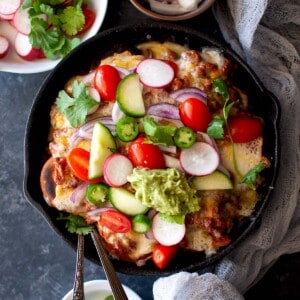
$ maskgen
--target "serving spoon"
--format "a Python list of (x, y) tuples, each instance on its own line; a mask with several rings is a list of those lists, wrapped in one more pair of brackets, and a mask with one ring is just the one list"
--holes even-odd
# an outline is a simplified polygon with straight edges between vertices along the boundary
[(100, 260), (104, 270), (106, 277), (109, 282), (112, 292), (113, 296), (115, 300), (128, 300), (128, 298), (120, 281), (115, 270), (105, 249), (103, 245), (99, 234), (97, 230), (93, 229), (91, 233), (92, 238), (98, 254)]
[[(107, 280), (108, 280), (115, 300), (128, 300), (128, 298), (121, 283), (113, 266), (109, 258), (103, 245), (100, 236), (95, 228), (91, 233), (92, 238), (105, 273)], [(84, 235), (78, 235), (77, 250), (76, 266), (74, 282), (73, 293), (73, 300), (84, 300), (84, 277), (83, 273), (84, 267)]]

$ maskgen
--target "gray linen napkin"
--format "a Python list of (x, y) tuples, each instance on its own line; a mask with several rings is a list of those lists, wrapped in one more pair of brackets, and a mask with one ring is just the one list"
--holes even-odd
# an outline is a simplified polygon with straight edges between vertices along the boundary
[[(213, 7), (213, 11), (225, 39), (231, 46), (253, 69), (266, 87), (270, 91), (278, 98), (281, 107), (280, 136), (281, 152), (278, 179), (269, 204), (263, 214), (261, 225), (235, 250), (217, 265), (214, 271), (215, 275), (208, 273), (202, 275), (180, 272), (171, 276), (158, 279), (154, 284), (153, 289), (154, 299), (239, 299), (237, 295), (237, 289), (242, 295), (262, 277), (281, 255), (294, 253), (300, 251), (300, 0), (217, 0)], [(169, 289), (175, 281), (177, 289)], [(194, 298), (188, 296), (192, 294)], [(207, 298), (202, 298), (204, 294)]]

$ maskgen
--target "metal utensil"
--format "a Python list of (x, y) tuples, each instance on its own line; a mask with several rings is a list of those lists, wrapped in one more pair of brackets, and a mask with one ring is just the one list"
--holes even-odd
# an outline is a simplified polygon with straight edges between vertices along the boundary
[(74, 282), (73, 293), (73, 300), (84, 300), (84, 236), (82, 235), (78, 235), (77, 249), (76, 266)]
[(94, 229), (91, 234), (94, 243), (97, 250), (98, 255), (102, 265), (107, 278), (110, 284), (111, 289), (115, 300), (128, 300), (128, 298), (121, 283), (113, 266), (102, 243), (101, 239), (96, 229)]

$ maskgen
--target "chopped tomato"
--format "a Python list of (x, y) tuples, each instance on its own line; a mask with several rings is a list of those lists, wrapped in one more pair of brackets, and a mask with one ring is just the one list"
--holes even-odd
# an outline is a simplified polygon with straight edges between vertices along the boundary
[(90, 28), (93, 24), (95, 20), (95, 12), (87, 7), (88, 6), (84, 5), (82, 7), (82, 11), (84, 15), (85, 19), (85, 22), (83, 27), (78, 34), (81, 34), (85, 32), (90, 29)]
[(251, 117), (238, 117), (230, 119), (228, 123), (233, 141), (237, 143), (246, 143), (251, 141), (259, 137), (262, 133), (262, 123), (260, 119)]
[(102, 65), (97, 67), (95, 74), (94, 81), (94, 85), (95, 87), (98, 91), (101, 97), (104, 101), (115, 101), (116, 97), (116, 92), (117, 86), (119, 82), (121, 79), (120, 75), (117, 69), (112, 66), (108, 65)]
[(205, 132), (207, 129), (208, 125), (212, 119), (212, 117), (206, 104), (198, 99), (194, 98), (189, 98), (185, 100), (184, 100), (179, 107), (179, 110), (181, 119), (185, 126), (189, 127), (195, 131), (200, 131)]
[(145, 138), (143, 137), (139, 137), (134, 141), (130, 144), (128, 152), (129, 159), (131, 160), (134, 165), (151, 169), (158, 169), (165, 168), (166, 166), (164, 156), (162, 152), (158, 146), (151, 144), (145, 143)]
[(99, 222), (104, 226), (115, 232), (120, 233), (125, 233), (131, 231), (131, 222), (129, 218), (123, 214), (115, 210), (107, 210), (102, 213)]
[(168, 246), (166, 246), (158, 244), (159, 245), (156, 245), (152, 253), (152, 259), (154, 263), (158, 268), (163, 269), (169, 264), (174, 257), (177, 251), (178, 247), (178, 245)]
[(89, 165), (90, 153), (84, 149), (80, 148), (73, 148), (70, 152), (67, 157), (67, 161), (70, 168), (76, 177), (77, 177), (82, 180), (91, 183), (95, 183), (100, 182), (104, 179), (100, 178), (94, 179), (92, 180), (88, 179), (88, 171)]

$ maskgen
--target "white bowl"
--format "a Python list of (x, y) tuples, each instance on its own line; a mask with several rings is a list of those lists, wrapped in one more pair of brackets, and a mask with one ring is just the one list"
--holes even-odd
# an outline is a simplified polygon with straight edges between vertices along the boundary
[[(112, 295), (112, 292), (108, 281), (106, 280), (92, 280), (94, 281), (89, 281), (84, 283), (85, 300), (104, 300), (106, 296)], [(126, 294), (129, 300), (142, 300), (136, 293), (126, 286), (122, 284), (124, 288)], [(61, 299), (64, 300), (72, 300), (73, 293), (73, 289), (72, 289)]]
[[(41, 72), (48, 71), (54, 68), (61, 59), (51, 60), (45, 58), (43, 59), (38, 59), (31, 61), (27, 61), (20, 58), (14, 50), (13, 47), (14, 42), (17, 32), (8, 22), (4, 22), (0, 21), (0, 33), (8, 38), (10, 42), (11, 46), (9, 52), (5, 57), (0, 60), (0, 71), (15, 73), (20, 73), (24, 74), (29, 73), (37, 73)], [(82, 34), (81, 39), (82, 42), (93, 36), (98, 33), (99, 29), (100, 29), (105, 17), (107, 9), (108, 0), (90, 0), (90, 6), (96, 13), (95, 21), (91, 27), (88, 31)]]

